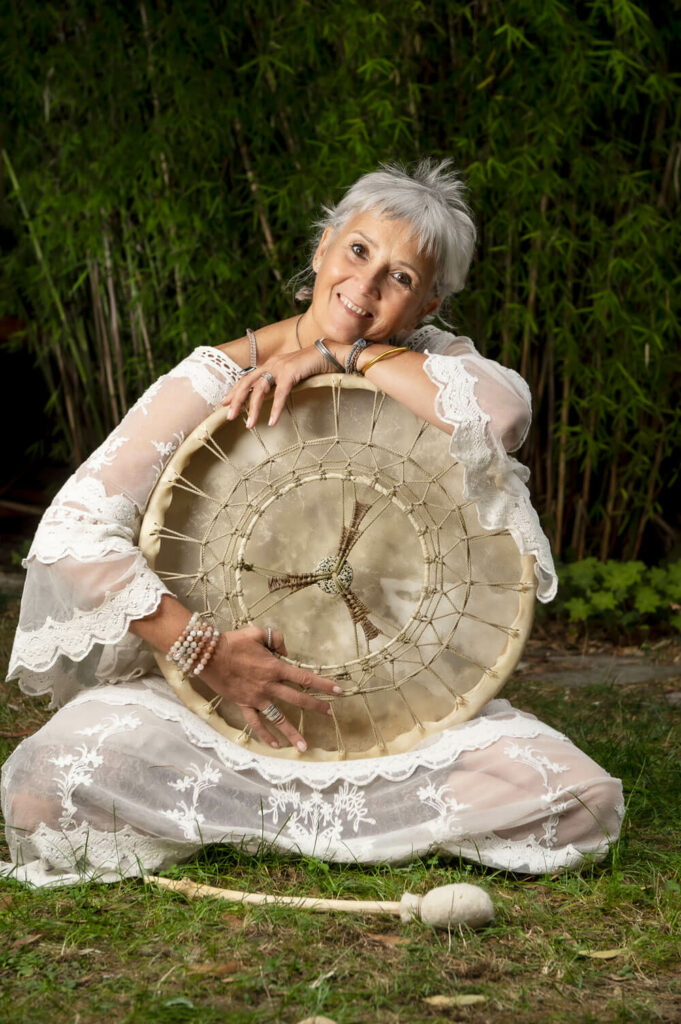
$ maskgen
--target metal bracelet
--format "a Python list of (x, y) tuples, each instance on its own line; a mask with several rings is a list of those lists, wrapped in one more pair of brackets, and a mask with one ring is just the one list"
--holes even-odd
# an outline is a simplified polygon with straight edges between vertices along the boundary
[(346, 371), (342, 364), (337, 359), (324, 343), (324, 337), (315, 340), (314, 345), (329, 363), (342, 373), (345, 373)]

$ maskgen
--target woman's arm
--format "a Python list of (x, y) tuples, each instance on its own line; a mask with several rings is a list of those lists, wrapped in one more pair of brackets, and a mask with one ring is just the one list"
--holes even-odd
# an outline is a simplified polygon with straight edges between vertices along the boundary
[[(148, 389), (106, 441), (67, 482), (44, 515), (25, 563), (27, 575), (9, 672), (29, 694), (51, 693), (60, 705), (84, 687), (131, 677), (155, 667), (151, 654), (140, 646), (139, 636), (165, 652), (190, 618), (147, 564), (137, 544), (142, 515), (161, 470), (184, 437), (211, 412), (240, 377), (240, 367), (216, 349), (200, 348)], [(267, 663), (265, 674), (285, 681), (290, 703), (290, 681), (313, 686), (302, 677), (292, 680), (288, 668), (251, 637), (256, 656)], [(315, 681), (315, 687), (333, 693), (332, 684)]]
[[(416, 414), (451, 435), (465, 416), (465, 409), (461, 407), (461, 418), (443, 415), (442, 386), (431, 366), (434, 356), (445, 356), (451, 372), (472, 379), (475, 398), (491, 436), (501, 442), (507, 451), (513, 451), (522, 443), (531, 419), (529, 391), (524, 392), (512, 380), (513, 373), (477, 353), (469, 339), (461, 339), (432, 327), (418, 332), (435, 355), (427, 355), (419, 351), (409, 351), (371, 366), (367, 373), (367, 379)], [(262, 374), (270, 373), (276, 382), (269, 423), (278, 422), (291, 388), (301, 380), (316, 373), (334, 372), (333, 367), (311, 346), (299, 352), (278, 354), (263, 361), (255, 373), (244, 378), (225, 398), (223, 403), (230, 408), (229, 418), (234, 418), (249, 399), (248, 427), (252, 427), (258, 421), (264, 400), (271, 389)], [(359, 357), (357, 368), (361, 371), (365, 365), (382, 353), (391, 351), (394, 346), (372, 343)], [(348, 347), (326, 339), (326, 346), (343, 366), (348, 356)]]

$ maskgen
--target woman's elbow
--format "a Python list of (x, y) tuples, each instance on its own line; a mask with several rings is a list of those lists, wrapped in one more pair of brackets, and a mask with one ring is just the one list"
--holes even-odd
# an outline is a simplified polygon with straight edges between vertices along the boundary
[(495, 413), (489, 424), (491, 432), (503, 446), (507, 452), (512, 452), (521, 447), (527, 435), (531, 422), (531, 410), (525, 402), (519, 399), (508, 404), (504, 409)]

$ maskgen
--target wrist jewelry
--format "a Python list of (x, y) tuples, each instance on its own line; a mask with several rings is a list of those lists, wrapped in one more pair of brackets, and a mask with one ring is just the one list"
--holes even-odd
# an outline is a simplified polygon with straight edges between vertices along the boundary
[(313, 344), (329, 363), (342, 373), (346, 372), (344, 367), (336, 358), (324, 343), (324, 337), (317, 339)]
[(364, 367), (358, 370), (359, 373), (364, 376), (371, 367), (380, 361), (397, 356), (409, 350), (408, 347), (400, 347), (398, 348), (392, 348), (380, 354), (367, 362)]
[(194, 612), (181, 634), (169, 649), (166, 659), (175, 663), (181, 670), (187, 674), (199, 675), (205, 668), (213, 655), (217, 645), (220, 635), (216, 628), (209, 624), (201, 622), (199, 614)]
[(369, 345), (371, 343), (364, 338), (359, 338), (352, 346), (346, 362), (345, 372), (349, 374), (358, 374), (356, 366), (359, 356)]

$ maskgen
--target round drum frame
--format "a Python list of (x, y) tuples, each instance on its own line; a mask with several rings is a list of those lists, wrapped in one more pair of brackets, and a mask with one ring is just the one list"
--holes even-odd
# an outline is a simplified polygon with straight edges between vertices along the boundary
[[(290, 657), (285, 660), (330, 678), (338, 679), (345, 692), (331, 701), (333, 722), (289, 705), (282, 708), (306, 737), (310, 746), (303, 755), (294, 747), (269, 748), (240, 723), (239, 708), (201, 691), (201, 681), (191, 681), (163, 655), (155, 654), (162, 672), (183, 703), (223, 735), (265, 756), (322, 761), (403, 753), (429, 736), (474, 716), (499, 690), (515, 668), (532, 625), (536, 586), (533, 557), (520, 554), (507, 531), (486, 531), (480, 526), (474, 504), (463, 499), (463, 468), (450, 456), (448, 435), (417, 417), (359, 376), (323, 375), (298, 384), (277, 427), (245, 430), (244, 420), (228, 421), (225, 407), (213, 412), (177, 449), (156, 484), (141, 528), (140, 547), (150, 565), (191, 611), (198, 611), (224, 631), (254, 624), (284, 629)], [(305, 531), (311, 542), (325, 529), (328, 544), (306, 564), (263, 567), (252, 563), (252, 548), (257, 540), (261, 550), (286, 552), (286, 536), (272, 543), (278, 510), (311, 494), (310, 522), (301, 521), (294, 514), (294, 531)], [(295, 616), (284, 624), (276, 619), (283, 614), (283, 597), (313, 623), (317, 614), (346, 617), (353, 634), (347, 634), (341, 658), (325, 647), (326, 640), (296, 651)], [(393, 562), (423, 560), (419, 580), (411, 580), (408, 600), (393, 595), (382, 604), (381, 588)], [(321, 401), (319, 436), (306, 435), (298, 409)], [(324, 508), (317, 507), (326, 494), (341, 496), (340, 530), (328, 525)], [(187, 534), (183, 512), (202, 502), (201, 536)], [(494, 579), (494, 545), (515, 565), (511, 578)], [(376, 708), (382, 691), (400, 723), (393, 736)], [(460, 642), (463, 630), (477, 629), (490, 657), (471, 654), (470, 643)], [(494, 611), (508, 598), (510, 611), (503, 610), (497, 623), (479, 606), (480, 594), (486, 594)], [(345, 407), (359, 409), (366, 436), (359, 436)], [(352, 746), (352, 728), (365, 715), (359, 747)], [(183, 552), (191, 566), (172, 568), (172, 558)], [(250, 467), (239, 445), (256, 445)], [(195, 466), (207, 467), (208, 482), (196, 481)], [(456, 687), (456, 664), (470, 683)], [(347, 635), (354, 638), (354, 656), (349, 656)], [(228, 482), (223, 490), (217, 471), (222, 471)], [(365, 598), (378, 595), (378, 610)], [(401, 582), (388, 584), (402, 595)]]

